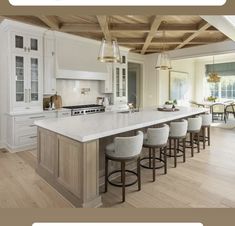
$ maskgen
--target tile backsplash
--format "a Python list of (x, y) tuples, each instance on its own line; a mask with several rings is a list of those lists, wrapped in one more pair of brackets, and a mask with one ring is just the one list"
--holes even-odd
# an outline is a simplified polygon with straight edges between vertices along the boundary
[(86, 104), (92, 104), (96, 103), (96, 98), (101, 96), (102, 97), (106, 95), (100, 92), (100, 82), (98, 81), (84, 80), (57, 80), (57, 94), (62, 96), (62, 100), (63, 106), (75, 105)]

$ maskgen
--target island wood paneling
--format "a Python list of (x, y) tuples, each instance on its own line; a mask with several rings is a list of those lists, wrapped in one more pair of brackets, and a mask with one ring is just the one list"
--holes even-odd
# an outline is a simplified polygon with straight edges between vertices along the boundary
[(99, 142), (98, 140), (82, 143), (49, 131), (45, 129), (39, 128), (38, 131), (38, 156), (37, 173), (47, 181), (51, 185), (74, 205), (77, 207), (97, 207), (101, 205), (101, 198), (99, 192)]

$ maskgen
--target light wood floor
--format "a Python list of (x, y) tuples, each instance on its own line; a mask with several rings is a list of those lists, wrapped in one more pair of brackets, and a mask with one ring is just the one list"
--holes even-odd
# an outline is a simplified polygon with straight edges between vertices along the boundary
[[(101, 195), (104, 203), (103, 207), (113, 207), (144, 208), (148, 207), (153, 208), (206, 207), (210, 208), (215, 207), (235, 207), (235, 130), (228, 130), (217, 128), (212, 128), (212, 143), (211, 147), (204, 150), (199, 154), (196, 153), (194, 158), (190, 158), (190, 152), (188, 149), (188, 157), (186, 163), (179, 163), (177, 168), (172, 168), (172, 164), (169, 165), (168, 175), (162, 175), (160, 169), (157, 179), (155, 183), (151, 182), (151, 171), (142, 168), (142, 191), (136, 192), (136, 185), (127, 189), (126, 203), (120, 203), (121, 197), (121, 189), (109, 185), (108, 193)], [(35, 157), (30, 152), (24, 152), (13, 154), (0, 150), (0, 207), (5, 208), (69, 208), (73, 206), (59, 194), (34, 172)]]

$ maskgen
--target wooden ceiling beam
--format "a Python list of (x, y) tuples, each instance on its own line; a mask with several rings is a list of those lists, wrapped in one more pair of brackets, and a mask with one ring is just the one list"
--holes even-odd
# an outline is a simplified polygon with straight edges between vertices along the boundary
[(92, 32), (90, 33), (94, 32), (94, 33), (98, 32), (102, 32), (102, 31), (99, 24), (83, 24), (65, 23), (60, 27), (60, 31), (65, 32)]
[(142, 48), (141, 54), (144, 54), (147, 49), (151, 43), (151, 42), (155, 35), (157, 31), (160, 26), (163, 19), (163, 17), (161, 16), (155, 16), (151, 25), (150, 31), (149, 32), (147, 36), (144, 44)]
[[(164, 40), (161, 38), (153, 38), (151, 44), (152, 45), (158, 45), (163, 43), (163, 42), (167, 44), (173, 44), (178, 45), (182, 43), (184, 41), (180, 38), (167, 38)], [(145, 42), (145, 38), (118, 38), (117, 40), (119, 44), (144, 44)], [(224, 38), (223, 40), (211, 39), (194, 39), (194, 40), (189, 42), (189, 44), (197, 45), (200, 44), (206, 44), (213, 43), (221, 41), (224, 41)]]
[(188, 44), (190, 44), (191, 41), (198, 36), (203, 32), (207, 30), (211, 25), (208, 23), (204, 21), (203, 21), (199, 24), (198, 29), (198, 30), (192, 34), (185, 38), (183, 42), (174, 49), (179, 49), (183, 47)]
[(55, 16), (48, 16), (40, 15), (42, 16), (37, 16), (41, 21), (49, 27), (54, 30), (59, 30), (59, 23)]
[[(114, 23), (110, 24), (109, 29), (110, 33), (117, 32), (133, 32), (146, 33), (150, 31), (150, 25), (148, 24), (142, 24), (122, 23)], [(71, 23), (63, 23), (60, 28), (61, 31), (68, 32), (89, 32), (93, 33), (97, 32), (101, 32), (101, 28), (99, 24), (92, 23), (92, 24)], [(161, 31), (165, 30), (171, 32), (183, 32), (192, 33), (197, 31), (199, 26), (195, 25), (182, 25), (172, 24), (168, 24), (166, 25), (160, 25), (159, 29), (157, 30)], [(220, 32), (213, 27), (211, 27), (205, 31), (209, 31)]]
[(108, 17), (104, 15), (99, 15), (101, 16), (97, 16), (98, 21), (101, 29), (106, 40), (110, 40), (111, 39), (111, 35), (109, 30)]

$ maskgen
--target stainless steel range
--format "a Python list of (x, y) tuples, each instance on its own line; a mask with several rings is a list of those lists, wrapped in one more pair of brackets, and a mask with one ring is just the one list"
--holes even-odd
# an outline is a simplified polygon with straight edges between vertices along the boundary
[(64, 108), (71, 109), (71, 114), (72, 116), (81, 115), (97, 113), (105, 112), (105, 107), (102, 105), (90, 104), (92, 105), (85, 105), (69, 106), (62, 107)]

